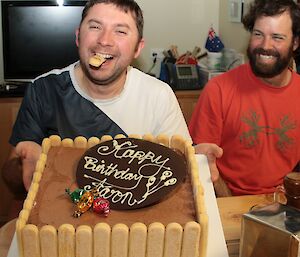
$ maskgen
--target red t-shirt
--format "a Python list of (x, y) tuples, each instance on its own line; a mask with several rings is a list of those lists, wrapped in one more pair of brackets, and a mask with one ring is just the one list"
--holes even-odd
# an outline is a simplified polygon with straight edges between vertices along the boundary
[(192, 116), (189, 128), (194, 143), (214, 143), (223, 148), (223, 156), (217, 160), (217, 165), (222, 176), (227, 183), (234, 195), (270, 193), (275, 191), (276, 186), (282, 184), (283, 176), (292, 171), (300, 158), (300, 76), (293, 71), (291, 81), (287, 86), (279, 88), (273, 87), (264, 83), (253, 74), (249, 64), (245, 64), (214, 78), (209, 81), (201, 94)]

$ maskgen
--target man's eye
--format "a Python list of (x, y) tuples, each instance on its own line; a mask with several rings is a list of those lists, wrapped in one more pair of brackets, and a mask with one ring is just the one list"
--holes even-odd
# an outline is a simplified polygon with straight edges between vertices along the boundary
[(100, 29), (100, 26), (98, 25), (90, 25), (90, 28), (93, 29)]
[(285, 39), (281, 36), (273, 36), (274, 40), (280, 41)]
[(257, 32), (253, 32), (252, 35), (257, 37), (262, 36), (261, 33)]
[(118, 30), (116, 31), (118, 34), (127, 35), (127, 32), (123, 30)]

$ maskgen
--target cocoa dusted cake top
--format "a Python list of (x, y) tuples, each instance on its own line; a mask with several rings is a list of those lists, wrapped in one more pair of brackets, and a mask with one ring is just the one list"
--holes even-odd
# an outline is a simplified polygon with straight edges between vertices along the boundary
[(129, 138), (121, 138), (103, 142), (87, 150), (83, 155), (79, 161), (76, 174), (77, 183), (79, 187), (88, 190), (95, 188), (97, 189), (99, 196), (109, 200), (111, 209), (121, 209), (125, 210), (142, 208), (156, 203), (161, 201), (174, 191), (175, 188), (184, 181), (187, 170), (187, 164), (184, 155), (165, 146), (141, 139)]

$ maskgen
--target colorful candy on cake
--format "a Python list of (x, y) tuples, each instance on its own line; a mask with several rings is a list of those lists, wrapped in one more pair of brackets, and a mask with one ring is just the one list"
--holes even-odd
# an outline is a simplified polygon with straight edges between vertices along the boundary
[(43, 152), (38, 161), (31, 186), (16, 225), (17, 238), (20, 257), (45, 256), (66, 256), (141, 257), (206, 257), (208, 218), (206, 212), (202, 187), (199, 181), (197, 164), (191, 143), (179, 136), (167, 137), (163, 135), (155, 137), (150, 135), (126, 137), (119, 135), (113, 139), (109, 136), (105, 136), (100, 139), (94, 137), (87, 139), (83, 137), (77, 137), (74, 141), (70, 139), (61, 140), (60, 136), (52, 136), (43, 140), (42, 147)]

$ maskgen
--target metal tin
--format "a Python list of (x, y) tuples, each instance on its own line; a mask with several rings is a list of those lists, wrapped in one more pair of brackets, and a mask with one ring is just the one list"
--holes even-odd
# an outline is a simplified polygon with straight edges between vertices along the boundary
[(300, 257), (300, 249), (299, 245), (300, 235), (300, 210), (289, 206), (278, 203), (274, 203), (274, 204), (251, 210), (249, 213), (243, 215), (242, 220), (242, 226), (240, 246), (240, 257)]

